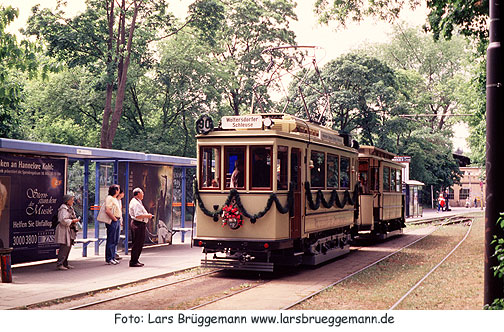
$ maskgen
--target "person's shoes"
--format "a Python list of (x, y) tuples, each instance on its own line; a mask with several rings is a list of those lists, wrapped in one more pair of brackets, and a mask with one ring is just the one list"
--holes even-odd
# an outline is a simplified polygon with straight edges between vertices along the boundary
[(61, 270), (68, 270), (68, 268), (62, 265), (60, 265), (56, 267), (58, 268), (56, 269)]
[(123, 260), (121, 259), (123, 258), (118, 255), (116, 255), (114, 259), (114, 260), (118, 261)]
[(68, 269), (74, 269), (75, 267), (69, 264), (66, 266), (64, 266)]
[(118, 262), (113, 259), (111, 260), (106, 262), (107, 265), (115, 265), (119, 264)]
[(129, 266), (132, 267), (142, 267), (145, 265), (142, 263), (138, 262), (136, 263), (130, 263)]

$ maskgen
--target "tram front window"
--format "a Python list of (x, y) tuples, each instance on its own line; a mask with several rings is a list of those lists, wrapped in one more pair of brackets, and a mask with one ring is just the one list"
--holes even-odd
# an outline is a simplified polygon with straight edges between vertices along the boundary
[(211, 147), (203, 147), (201, 150), (201, 162), (200, 166), (201, 172), (200, 176), (201, 180), (201, 188), (210, 188), (214, 189), (220, 187), (219, 181), (220, 177), (219, 171), (220, 169), (220, 149)]
[(245, 167), (244, 169), (245, 153), (245, 147), (225, 147), (224, 153), (225, 151), (226, 183), (226, 188), (239, 188), (244, 189)]
[(272, 147), (251, 147), (252, 170), (251, 187), (254, 188), (266, 188), (271, 189), (272, 153)]

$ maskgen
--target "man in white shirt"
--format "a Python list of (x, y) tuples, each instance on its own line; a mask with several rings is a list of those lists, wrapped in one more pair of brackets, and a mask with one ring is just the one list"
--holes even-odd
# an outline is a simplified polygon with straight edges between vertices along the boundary
[(141, 267), (145, 265), (138, 260), (142, 251), (145, 239), (146, 227), (146, 223), (154, 216), (148, 212), (143, 205), (142, 200), (144, 196), (143, 190), (139, 188), (135, 188), (133, 191), (133, 197), (129, 204), (129, 214), (131, 218), (132, 243), (131, 256), (129, 264), (130, 267)]

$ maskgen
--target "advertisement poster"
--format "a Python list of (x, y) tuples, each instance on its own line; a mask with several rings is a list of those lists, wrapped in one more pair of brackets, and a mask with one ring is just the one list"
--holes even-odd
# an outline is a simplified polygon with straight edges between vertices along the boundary
[[(129, 182), (128, 186), (130, 199), (133, 198), (132, 192), (134, 188), (141, 188), (144, 193), (143, 205), (149, 213), (155, 215), (147, 224), (145, 244), (158, 244), (171, 243), (172, 215), (172, 207), (171, 207), (173, 192), (173, 166), (150, 165), (130, 163), (129, 168)], [(124, 188), (124, 184), (120, 181), (120, 185)], [(120, 166), (124, 171), (124, 164)]]
[(4, 247), (13, 247), (12, 264), (55, 258), (58, 246), (54, 242), (54, 231), (51, 227), (51, 219), (60, 205), (64, 191), (65, 159), (61, 159), (9, 154), (0, 154), (0, 239)]

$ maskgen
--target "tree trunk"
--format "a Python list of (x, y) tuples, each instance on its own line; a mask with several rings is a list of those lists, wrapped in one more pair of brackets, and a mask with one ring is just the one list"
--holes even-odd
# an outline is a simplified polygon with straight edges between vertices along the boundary
[(131, 24), (127, 43), (126, 56), (123, 63), (122, 68), (121, 76), (119, 77), (119, 81), (116, 98), (115, 107), (112, 116), (108, 133), (108, 143), (111, 147), (115, 136), (116, 132), (122, 113), (125, 94), (126, 85), (127, 81), (127, 74), (130, 61), (132, 41), (133, 35), (134, 33), (136, 20), (139, 8), (140, 5), (135, 2), (134, 12)]

